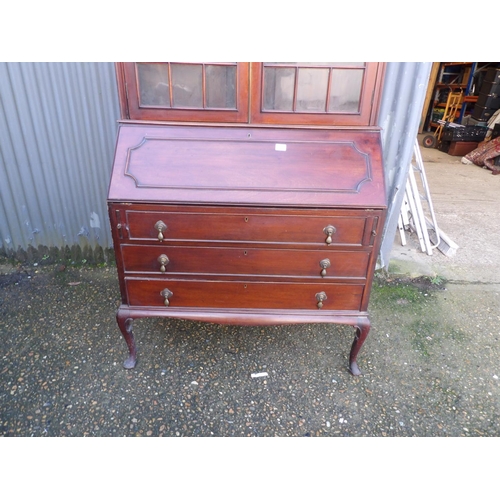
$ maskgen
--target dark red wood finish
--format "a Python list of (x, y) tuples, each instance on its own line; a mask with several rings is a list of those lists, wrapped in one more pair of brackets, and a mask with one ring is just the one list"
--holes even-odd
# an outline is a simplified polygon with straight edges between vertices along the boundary
[(327, 126), (365, 126), (375, 125), (378, 112), (380, 83), (383, 78), (385, 67), (384, 63), (365, 63), (365, 72), (361, 95), (359, 113), (342, 113), (338, 112), (324, 113), (282, 112), (264, 111), (262, 104), (263, 63), (251, 63), (251, 101), (250, 122), (254, 124), (288, 125), (293, 126), (299, 125), (308, 126), (314, 125)]
[[(360, 113), (353, 122), (345, 123), (345, 117), (306, 121), (261, 113), (258, 109), (259, 65), (254, 64), (249, 78), (249, 63), (239, 64), (238, 110), (246, 108), (246, 120), (255, 120), (264, 126), (244, 126), (242, 115), (236, 120), (198, 110), (195, 115), (135, 114), (133, 65), (118, 63), (117, 69), (122, 117), (127, 119), (211, 122), (203, 124), (141, 124), (129, 122), (120, 125), (108, 198), (110, 219), (119, 277), (122, 304), (117, 313), (117, 321), (129, 350), (125, 368), (135, 367), (137, 354), (132, 328), (133, 319), (151, 316), (171, 317), (241, 325), (305, 323), (347, 323), (357, 328), (349, 359), (349, 370), (356, 375), (361, 374), (356, 359), (371, 327), (367, 308), (386, 210), (386, 201), (379, 131), (373, 126), (378, 106), (383, 65), (368, 63)], [(248, 115), (248, 102), (251, 93), (252, 113)]]
[(323, 230), (329, 225), (334, 226), (336, 230), (332, 237), (332, 245), (362, 245), (367, 231), (372, 231), (373, 218), (380, 212), (353, 211), (339, 210), (334, 213), (328, 211), (294, 210), (284, 210), (280, 212), (273, 209), (250, 207), (246, 210), (232, 207), (222, 208), (217, 207), (203, 208), (154, 206), (141, 204), (125, 209), (123, 214), (129, 238), (133, 240), (158, 240), (158, 232), (154, 226), (160, 219), (168, 227), (163, 231), (164, 241), (174, 241), (181, 240), (203, 242), (217, 241), (222, 242), (272, 242), (276, 244), (313, 245), (324, 245), (327, 236)]
[(122, 112), (122, 118), (126, 119), (146, 121), (165, 121), (243, 123), (247, 123), (249, 118), (249, 68), (248, 63), (238, 63), (237, 67), (236, 94), (237, 98), (236, 105), (236, 110), (218, 109), (189, 109), (144, 107), (140, 105), (138, 84), (137, 80), (136, 63), (117, 63), (118, 84), (120, 91), (120, 100)]
[(385, 207), (385, 196), (379, 131), (375, 129), (365, 130), (339, 130), (190, 126), (148, 126), (122, 125), (119, 131), (109, 195), (110, 200), (159, 202), (166, 201), (183, 204), (254, 206), (323, 207)]
[[(282, 248), (257, 248), (251, 245), (240, 245), (236, 247), (202, 246), (154, 245), (120, 245), (124, 263), (124, 273), (129, 274), (147, 273), (167, 277), (199, 278), (213, 275), (236, 279), (246, 276), (255, 279), (263, 279), (271, 277), (292, 279), (317, 278), (317, 282), (352, 278), (356, 280), (365, 279), (368, 273), (369, 251), (300, 250), (295, 249), (286, 251)], [(321, 262), (326, 258), (330, 263), (323, 276)], [(162, 272), (161, 256), (166, 256), (168, 260)]]
[(375, 125), (380, 101), (380, 92), (385, 70), (385, 63), (369, 62), (365, 63), (365, 73), (362, 88), (359, 112), (353, 113), (330, 112), (326, 113), (283, 112), (262, 111), (262, 87), (263, 63), (237, 62), (237, 110), (174, 109), (167, 108), (141, 107), (139, 99), (136, 66), (135, 62), (119, 62), (116, 66), (122, 120), (130, 120), (171, 122), (228, 123), (237, 123), (257, 125), (312, 126), (328, 127), (337, 126), (344, 127), (349, 126), (366, 127)]
[(302, 310), (305, 314), (318, 311), (317, 305), (319, 301), (316, 297), (317, 293), (325, 292), (327, 297), (323, 302), (322, 310), (344, 311), (359, 310), (363, 291), (363, 285), (357, 285), (322, 283), (298, 283), (271, 281), (256, 281), (188, 280), (125, 278), (129, 305), (134, 306), (149, 307), (164, 307), (164, 298), (160, 293), (167, 287), (173, 294), (169, 301), (169, 310), (178, 307), (191, 307), (229, 309), (287, 309)]

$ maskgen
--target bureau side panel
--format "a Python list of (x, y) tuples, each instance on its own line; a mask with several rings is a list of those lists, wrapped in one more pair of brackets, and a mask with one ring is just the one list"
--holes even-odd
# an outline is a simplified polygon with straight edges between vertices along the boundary
[(372, 238), (372, 248), (368, 265), (368, 270), (365, 288), (362, 299), (362, 310), (367, 312), (373, 282), (376, 265), (379, 254), (382, 236), (382, 230), (384, 226), (386, 215), (386, 211), (381, 211), (371, 219), (370, 223), (372, 228), (371, 232)]
[(110, 223), (112, 238), (119, 281), (120, 291), (122, 302), (123, 304), (127, 304), (128, 300), (124, 279), (124, 266), (123, 257), (121, 251), (121, 245), (126, 235), (125, 225), (123, 221), (124, 219), (124, 215), (121, 204), (117, 204), (109, 203), (108, 206), (109, 219)]

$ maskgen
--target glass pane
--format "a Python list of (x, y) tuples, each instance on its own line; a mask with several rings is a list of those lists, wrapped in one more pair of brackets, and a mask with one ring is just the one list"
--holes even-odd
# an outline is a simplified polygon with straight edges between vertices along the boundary
[(332, 70), (332, 76), (329, 109), (330, 112), (358, 112), (360, 103), (362, 83), (364, 70), (360, 69), (340, 69), (336, 70)]
[(236, 66), (228, 66), (206, 65), (206, 104), (208, 108), (225, 108), (236, 109)]
[(175, 64), (171, 64), (173, 93), (173, 107), (177, 108), (181, 107), (190, 108), (203, 108), (202, 89), (202, 65)]
[(138, 63), (137, 68), (140, 105), (149, 106), (170, 107), (169, 85), (168, 74), (168, 65), (164, 63)]
[(264, 110), (293, 111), (293, 101), (295, 78), (295, 69), (291, 68), (264, 68)]
[(341, 66), (339, 67), (346, 66), (364, 66), (365, 62), (268, 62), (263, 64), (265, 66), (278, 65), (287, 65), (304, 67), (313, 66), (321, 66), (332, 67)]
[(333, 62), (329, 63), (319, 63), (322, 64), (327, 64), (333, 67), (340, 66), (340, 67), (345, 66), (355, 66), (362, 67), (366, 64), (363, 62)]
[(363, 66), (364, 64), (365, 63), (351, 62), (298, 62), (296, 64), (302, 67), (313, 66), (324, 66), (328, 67), (343, 66)]
[(326, 98), (327, 94), (329, 70), (327, 69), (299, 68), (296, 111), (317, 112), (326, 111)]

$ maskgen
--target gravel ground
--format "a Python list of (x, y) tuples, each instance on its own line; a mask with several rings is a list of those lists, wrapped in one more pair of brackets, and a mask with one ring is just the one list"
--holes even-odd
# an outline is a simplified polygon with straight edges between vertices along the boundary
[[(151, 318), (134, 321), (134, 331), (139, 351), (137, 368), (127, 371), (121, 366), (128, 352), (114, 320), (119, 298), (116, 268), (46, 266), (14, 267), (4, 262), (0, 267), (0, 408), (0, 436), (481, 436), (500, 436), (500, 327), (500, 288), (498, 284), (442, 283), (427, 278), (418, 280), (381, 278), (374, 284), (371, 304), (372, 330), (358, 358), (363, 377), (352, 377), (347, 370), (347, 359), (354, 332), (351, 326), (301, 325), (270, 327), (243, 327)], [(251, 377), (264, 372), (267, 376)]]

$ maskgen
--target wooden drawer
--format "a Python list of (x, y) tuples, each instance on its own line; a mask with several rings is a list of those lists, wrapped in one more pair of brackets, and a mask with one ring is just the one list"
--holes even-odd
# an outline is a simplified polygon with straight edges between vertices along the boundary
[(274, 212), (259, 212), (254, 209), (225, 212), (210, 211), (138, 210), (128, 209), (125, 214), (129, 240), (143, 240), (158, 241), (158, 231), (154, 225), (160, 220), (167, 226), (162, 233), (163, 241), (222, 242), (249, 242), (272, 243), (281, 245), (295, 243), (314, 245), (326, 245), (325, 227), (331, 226), (335, 227), (331, 245), (372, 245), (374, 238), (373, 232), (376, 228), (378, 218), (365, 212), (350, 213), (339, 211), (332, 211), (332, 215), (317, 215), (310, 211), (297, 212), (288, 214), (278, 214)]
[(183, 307), (228, 309), (286, 309), (319, 310), (317, 294), (322, 292), (326, 294), (321, 310), (351, 311), (360, 309), (364, 285), (316, 283), (301, 283), (228, 281), (147, 279), (125, 278), (125, 282), (129, 305), (134, 306), (155, 307), (166, 308), (161, 292), (166, 288), (174, 294), (169, 299), (169, 308), (183, 308)]
[[(322, 261), (327, 258), (331, 264), (326, 268), (324, 279), (335, 278), (366, 278), (370, 254), (364, 251), (333, 251), (329, 249), (319, 250), (291, 250), (245, 247), (215, 247), (159, 245), (129, 245), (123, 244), (121, 248), (125, 273), (153, 273), (169, 275), (176, 274), (199, 276), (204, 275), (227, 275), (304, 277), (321, 279)], [(165, 266), (165, 273), (160, 272), (160, 256), (167, 256), (168, 262)]]

